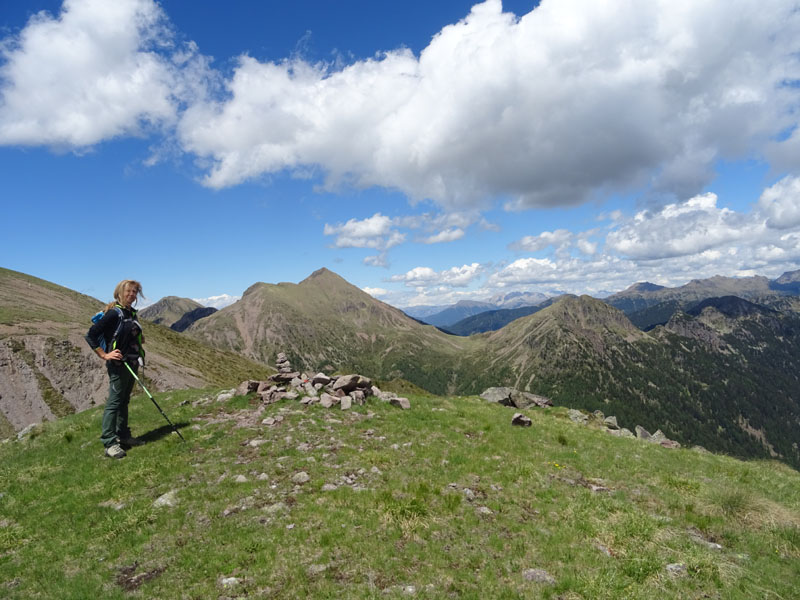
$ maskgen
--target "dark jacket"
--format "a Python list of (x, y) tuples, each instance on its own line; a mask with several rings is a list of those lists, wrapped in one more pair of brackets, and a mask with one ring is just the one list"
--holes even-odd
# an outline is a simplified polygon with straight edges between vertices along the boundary
[[(125, 361), (136, 367), (139, 356), (143, 356), (141, 345), (141, 328), (136, 318), (136, 311), (120, 307), (123, 314), (123, 325), (117, 334), (116, 346), (122, 353)], [(88, 329), (85, 339), (93, 351), (104, 344), (107, 352), (111, 352), (115, 334), (120, 324), (120, 316), (117, 309), (113, 308), (106, 311), (104, 315)], [(108, 360), (105, 364), (110, 372), (116, 372), (125, 368), (121, 361)]]

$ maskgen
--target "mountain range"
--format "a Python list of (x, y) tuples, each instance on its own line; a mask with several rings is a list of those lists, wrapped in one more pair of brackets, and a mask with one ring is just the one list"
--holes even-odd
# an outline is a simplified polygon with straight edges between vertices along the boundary
[[(491, 386), (505, 385), (550, 397), (554, 403), (617, 415), (622, 426), (661, 429), (672, 439), (738, 455), (775, 457), (799, 466), (800, 412), (800, 312), (793, 286), (795, 274), (786, 274), (779, 287), (766, 278), (712, 278), (673, 289), (641, 284), (601, 301), (588, 296), (555, 298), (535, 313), (515, 319), (497, 330), (466, 336), (451, 335), (418, 321), (358, 289), (327, 269), (320, 269), (299, 283), (253, 284), (237, 302), (193, 323), (181, 334), (148, 322), (145, 333), (151, 357), (153, 383), (158, 389), (199, 386), (213, 382), (232, 384), (269, 368), (278, 352), (286, 352), (295, 368), (309, 372), (358, 372), (382, 381), (405, 380), (436, 394), (474, 395)], [(68, 399), (85, 382), (90, 384), (87, 395), (101, 400), (106, 377), (81, 338), (100, 302), (31, 277), (3, 270), (0, 298), (0, 373), (3, 383), (0, 392), (0, 409), (16, 430), (24, 419), (9, 416), (16, 407), (36, 400), (47, 405), (48, 389)], [(665, 323), (645, 331), (611, 303), (620, 302), (633, 313), (670, 302), (676, 303)], [(39, 367), (48, 364), (53, 347), (64, 347), (60, 370), (78, 372), (69, 385), (54, 375), (59, 369)], [(29, 301), (14, 304), (20, 289), (27, 290)], [(29, 375), (17, 384), (25, 364)], [(53, 418), (41, 410), (38, 419)]]

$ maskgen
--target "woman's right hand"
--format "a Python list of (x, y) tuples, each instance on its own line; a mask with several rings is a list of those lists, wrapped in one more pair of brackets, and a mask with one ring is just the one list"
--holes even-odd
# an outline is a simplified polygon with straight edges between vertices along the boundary
[(107, 353), (103, 356), (104, 360), (108, 361), (111, 360), (122, 360), (123, 357), (121, 352), (119, 349), (115, 349), (108, 353)]

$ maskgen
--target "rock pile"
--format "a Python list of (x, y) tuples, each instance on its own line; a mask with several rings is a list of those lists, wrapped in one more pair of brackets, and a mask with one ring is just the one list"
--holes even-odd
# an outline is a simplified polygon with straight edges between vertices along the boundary
[(568, 412), (568, 416), (573, 422), (583, 425), (587, 425), (591, 422), (598, 423), (605, 427), (607, 432), (612, 435), (620, 437), (637, 438), (661, 445), (663, 447), (671, 449), (676, 449), (681, 447), (680, 443), (676, 441), (668, 439), (660, 429), (651, 435), (647, 430), (637, 424), (634, 433), (627, 429), (619, 427), (615, 416), (605, 417), (602, 411), (597, 410), (590, 414), (583, 413), (581, 410), (571, 409)]
[(491, 403), (498, 403), (505, 406), (521, 409), (527, 408), (532, 406), (543, 407), (553, 406), (552, 401), (548, 398), (507, 387), (492, 387), (484, 391), (479, 397)]
[(355, 405), (365, 405), (367, 398), (374, 397), (404, 409), (411, 409), (408, 398), (402, 398), (391, 392), (384, 392), (372, 384), (371, 378), (356, 374), (329, 376), (321, 372), (311, 377), (294, 369), (284, 352), (277, 354), (276, 367), (279, 371), (266, 381), (249, 380), (243, 381), (235, 390), (235, 395), (243, 395), (253, 392), (257, 393), (264, 404), (270, 404), (284, 399), (297, 400), (303, 405), (319, 404), (327, 409), (338, 405), (343, 411)]

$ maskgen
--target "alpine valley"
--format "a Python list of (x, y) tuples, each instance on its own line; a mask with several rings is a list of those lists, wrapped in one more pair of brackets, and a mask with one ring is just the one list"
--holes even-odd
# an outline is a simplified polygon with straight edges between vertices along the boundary
[[(530, 295), (536, 306), (493, 310), (497, 304), (485, 303), (492, 313), (491, 324), (461, 331), (472, 335), (453, 335), (375, 299), (327, 269), (320, 269), (299, 283), (255, 283), (233, 304), (205, 316), (192, 301), (171, 297), (141, 313), (155, 320), (144, 324), (148, 354), (147, 381), (154, 390), (230, 385), (267, 376), (278, 352), (284, 352), (296, 368), (306, 372), (361, 373), (383, 383), (411, 383), (433, 394), (455, 396), (475, 395), (492, 386), (507, 386), (552, 398), (553, 404), (616, 415), (621, 426), (662, 430), (671, 440), (741, 457), (772, 457), (800, 467), (800, 270), (775, 279), (714, 277), (671, 289), (640, 282), (605, 299), (567, 295), (549, 299)], [(48, 420), (104, 401), (106, 373), (83, 339), (90, 316), (103, 307), (100, 301), (28, 275), (0, 268), (0, 432), (5, 438), (33, 422)], [(182, 333), (168, 328), (181, 321)], [(484, 317), (470, 309), (468, 319)]]

